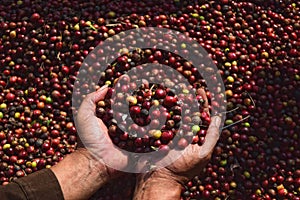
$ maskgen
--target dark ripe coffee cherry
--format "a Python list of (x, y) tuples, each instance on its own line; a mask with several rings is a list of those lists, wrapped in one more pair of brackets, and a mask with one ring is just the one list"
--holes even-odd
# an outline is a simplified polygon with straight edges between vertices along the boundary
[(37, 164), (37, 168), (40, 169), (44, 168), (46, 165), (46, 160), (42, 158), (42, 159), (39, 160)]
[(68, 139), (69, 144), (75, 144), (77, 140), (77, 137), (74, 135), (70, 135)]
[(181, 116), (179, 115), (173, 115), (172, 118), (174, 121), (176, 123), (181, 121)]
[(205, 140), (205, 137), (199, 137), (198, 145), (200, 145), (200, 146), (204, 144)]
[(141, 115), (144, 116), (148, 116), (149, 114), (148, 110), (146, 109), (142, 109), (140, 112)]
[(123, 132), (120, 136), (120, 139), (124, 141), (126, 141), (128, 138), (129, 134), (127, 132)]
[(201, 130), (197, 132), (197, 135), (200, 137), (205, 137), (206, 136), (206, 132), (208, 132), (204, 129), (201, 129)]
[(141, 138), (136, 138), (134, 141), (134, 145), (137, 147), (141, 147), (143, 144), (143, 139)]
[(10, 148), (5, 149), (5, 153), (9, 156), (12, 156), (14, 153), (14, 149), (10, 147)]
[(166, 96), (163, 102), (163, 104), (167, 107), (171, 107), (175, 105), (176, 105), (177, 99), (175, 97), (171, 96)]
[(167, 154), (170, 150), (170, 147), (167, 145), (160, 145), (159, 147), (159, 151), (163, 153), (163, 154)]
[(20, 153), (19, 151), (18, 158), (25, 159), (27, 158), (28, 154), (25, 150), (22, 150)]
[(178, 144), (178, 148), (183, 149), (187, 147), (188, 145), (188, 141), (184, 138), (180, 138), (182, 139), (179, 139), (177, 146)]
[(181, 112), (182, 110), (180, 106), (175, 106), (171, 108), (172, 114), (175, 115), (181, 115)]
[(146, 109), (147, 110), (149, 110), (151, 106), (151, 102), (147, 101), (145, 101), (142, 105), (142, 107)]
[(18, 157), (16, 156), (10, 156), (9, 160), (11, 164), (12, 163), (16, 163), (18, 159)]
[(158, 147), (160, 147), (162, 144), (161, 140), (155, 140), (153, 144), (153, 146)]
[(155, 92), (155, 96), (154, 94), (155, 98), (160, 99), (161, 99), (165, 98), (167, 93), (166, 92), (164, 89), (158, 88)]
[(134, 106), (130, 107), (130, 114), (137, 115), (139, 115), (141, 111), (140, 107), (138, 106)]
[(7, 100), (11, 102), (12, 100), (13, 102), (15, 98), (15, 94), (12, 93), (8, 93), (5, 97)]
[(172, 131), (163, 131), (161, 137), (161, 141), (166, 144), (170, 141), (172, 140), (174, 135), (173, 135)]
[[(152, 119), (149, 123), (151, 123), (149, 125), (151, 129), (158, 129), (160, 124), (160, 121), (156, 119)], [(152, 115), (151, 118), (153, 118)]]
[(42, 146), (42, 150), (45, 151), (49, 150), (51, 146), (50, 143), (46, 142), (43, 142)]

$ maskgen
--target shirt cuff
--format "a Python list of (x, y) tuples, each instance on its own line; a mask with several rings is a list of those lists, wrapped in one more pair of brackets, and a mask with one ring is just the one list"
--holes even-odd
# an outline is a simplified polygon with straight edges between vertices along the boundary
[(39, 199), (48, 200), (62, 200), (64, 199), (62, 191), (58, 181), (54, 173), (49, 169), (42, 169), (27, 176), (16, 180), (14, 182), (18, 184), (24, 193), (27, 199), (30, 200), (41, 200)]

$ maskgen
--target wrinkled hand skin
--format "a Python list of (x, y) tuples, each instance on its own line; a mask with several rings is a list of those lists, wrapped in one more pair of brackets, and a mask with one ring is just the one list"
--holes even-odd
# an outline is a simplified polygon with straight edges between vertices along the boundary
[(76, 119), (76, 125), (80, 140), (82, 144), (91, 154), (94, 159), (106, 165), (107, 165), (108, 161), (112, 164), (108, 167), (108, 173), (113, 177), (118, 175), (118, 172), (111, 167), (115, 167), (117, 169), (121, 169), (126, 167), (128, 163), (128, 158), (119, 150), (115, 147), (109, 137), (107, 128), (101, 119), (97, 117), (95, 113), (96, 107), (97, 102), (104, 99), (106, 94), (108, 90), (107, 86), (104, 86), (95, 92), (88, 94), (86, 98), (83, 101), (78, 111)]
[(109, 159), (111, 164), (118, 169), (122, 169), (128, 165), (128, 158), (120, 151), (114, 147), (108, 135), (107, 129), (102, 120), (96, 117), (95, 112), (96, 106), (96, 102), (104, 98), (107, 91), (107, 87), (102, 87), (101, 89), (88, 95), (84, 100), (79, 108), (77, 118), (75, 119), (77, 130), (83, 143), (85, 148), (79, 148), (73, 153), (68, 155), (60, 162), (51, 168), (57, 179), (60, 185), (65, 200), (74, 200), (89, 199), (95, 192), (113, 179), (121, 175), (123, 173), (105, 165)]
[[(217, 116), (213, 116), (211, 122), (211, 123), (207, 131), (206, 142), (202, 146), (196, 145), (190, 145), (184, 150), (182, 156), (174, 162), (166, 167), (151, 171), (149, 173), (137, 175), (137, 182), (134, 199), (176, 199), (180, 199), (180, 195), (182, 186), (189, 180), (195, 176), (200, 174), (203, 170), (206, 165), (209, 161), (213, 152), (215, 146), (219, 138), (219, 129), (221, 121), (221, 118)], [(203, 95), (203, 99), (207, 102), (207, 98), (204, 91), (200, 93)], [(208, 103), (204, 104), (206, 110), (208, 110)]]
[(190, 145), (184, 150), (183, 154), (180, 158), (170, 165), (166, 167), (159, 170), (161, 172), (156, 175), (158, 176), (162, 175), (164, 176), (168, 176), (173, 179), (182, 184), (199, 174), (209, 161), (213, 152), (215, 146), (219, 137), (219, 133), (220, 117), (213, 117), (212, 122), (207, 132), (206, 138), (206, 142), (202, 146), (196, 145)]
[[(196, 145), (190, 145), (185, 149), (180, 157), (174, 162), (166, 167), (154, 170), (148, 173), (137, 175), (137, 181), (134, 199), (180, 199), (180, 196), (182, 185), (196, 175), (200, 174), (210, 159), (215, 145), (219, 137), (219, 128), (221, 120), (220, 117), (212, 117), (212, 120), (207, 132), (206, 141), (202, 146)], [(83, 145), (89, 152), (91, 156), (90, 158), (99, 163), (99, 170), (105, 169), (108, 175), (114, 178), (119, 176), (121, 172), (117, 171), (109, 166), (105, 166), (109, 160), (109, 163), (114, 167), (118, 169), (126, 168), (130, 159), (114, 146), (107, 132), (107, 128), (101, 119), (95, 116), (96, 102), (103, 99), (108, 90), (107, 86), (102, 88), (95, 92), (88, 95), (84, 100), (80, 106), (76, 120), (76, 125)], [(207, 97), (206, 97), (204, 89), (201, 93), (206, 103), (204, 105), (204, 111), (208, 111)], [(145, 167), (144, 161), (141, 159), (138, 164), (143, 167)], [(164, 191), (166, 190), (170, 191), (167, 193)]]

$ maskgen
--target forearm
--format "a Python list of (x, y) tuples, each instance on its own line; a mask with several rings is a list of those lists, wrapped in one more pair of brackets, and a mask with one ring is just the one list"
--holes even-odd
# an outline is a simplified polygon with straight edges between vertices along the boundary
[(134, 197), (134, 200), (144, 200), (153, 199), (168, 200), (172, 199), (175, 200), (179, 200), (181, 195), (181, 184), (172, 179), (167, 179), (163, 177), (156, 177), (154, 178), (155, 175), (151, 174), (144, 174), (138, 176), (136, 186)]
[(75, 200), (83, 199), (87, 199), (106, 183), (108, 182), (109, 176), (108, 171), (105, 165), (93, 159), (89, 152), (85, 149), (78, 149), (73, 153), (67, 156), (59, 163), (51, 168), (55, 175), (61, 187), (62, 192), (66, 200), (70, 199)]

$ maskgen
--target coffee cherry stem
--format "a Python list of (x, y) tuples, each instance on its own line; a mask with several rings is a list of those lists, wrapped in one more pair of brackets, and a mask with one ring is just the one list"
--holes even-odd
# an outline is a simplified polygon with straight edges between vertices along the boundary
[(56, 57), (58, 60), (61, 60), (60, 56), (60, 52), (59, 51)]
[[(243, 121), (249, 118), (251, 116), (249, 115), (245, 117), (240, 120), (237, 121), (233, 123), (223, 127), (222, 130), (226, 129)], [(233, 112), (239, 109), (239, 107), (237, 107), (235, 108), (225, 112), (221, 112), (220, 114), (226, 114), (232, 112)], [(246, 91), (245, 91), (249, 97), (254, 107), (256, 107), (255, 103), (253, 99), (250, 94)]]
[(256, 105), (252, 97), (249, 93), (250, 92), (245, 91), (249, 97), (254, 107), (256, 107)]
[(230, 127), (243, 121), (249, 118), (251, 116), (249, 115), (245, 117), (240, 120), (237, 121), (229, 125), (223, 127), (222, 130), (226, 129)]
[(153, 84), (150, 89), (151, 94), (152, 92), (152, 91), (155, 86), (155, 84)]
[(219, 113), (220, 114), (225, 114), (233, 112), (239, 109), (241, 107), (237, 107), (233, 109), (231, 109), (231, 110)]
[(155, 150), (153, 151), (158, 151), (160, 149), (158, 147), (152, 146), (151, 145), (151, 149)]
[(126, 25), (126, 23), (125, 22), (121, 22), (115, 21), (116, 23), (105, 24), (107, 25), (105, 26), (112, 27), (113, 27), (121, 25)]

